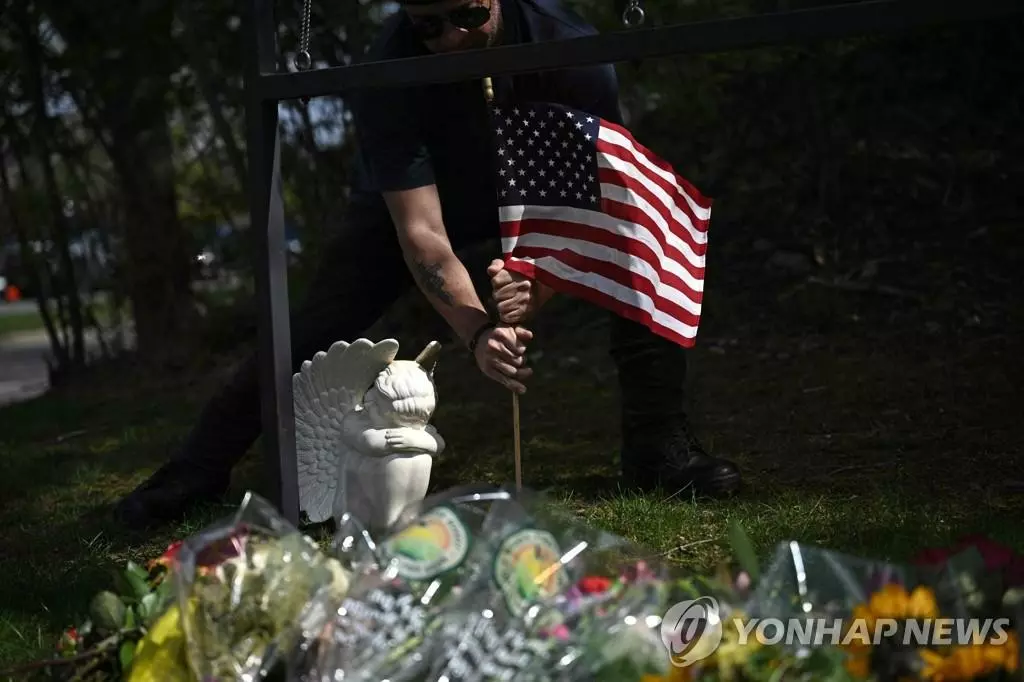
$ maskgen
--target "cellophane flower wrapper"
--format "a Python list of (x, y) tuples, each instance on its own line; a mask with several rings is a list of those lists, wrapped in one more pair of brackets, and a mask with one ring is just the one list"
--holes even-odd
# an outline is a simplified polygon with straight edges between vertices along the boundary
[(345, 598), (324, 628), (312, 680), (412, 680), (421, 677), (435, 647), (439, 615), (454, 609), (485, 582), (493, 538), (494, 508), (508, 501), (509, 493), (492, 487), (466, 486), (431, 496), (407, 508), (376, 546), (377, 568), (358, 574)]
[[(528, 490), (492, 510), (496, 538), (488, 546), (491, 551), (485, 585), (463, 601), (458, 608), (442, 615), (427, 682), (467, 680), (593, 680), (600, 669), (629, 668), (637, 680), (649, 666), (645, 656), (658, 657), (657, 649), (650, 647), (616, 649), (615, 643), (637, 619), (646, 626), (652, 622), (645, 617), (664, 609), (664, 592), (655, 586), (663, 585), (665, 576), (637, 561), (638, 549), (621, 537), (587, 526), (560, 512), (544, 496)], [(633, 642), (652, 643), (648, 633)], [(605, 679), (626, 680), (621, 674), (615, 673)]]
[(660, 632), (663, 615), (672, 603), (673, 572), (665, 563), (636, 560), (625, 565), (602, 599), (593, 605), (586, 619), (569, 633), (577, 640), (576, 650), (582, 653), (571, 661), (564, 661), (563, 666), (572, 682), (627, 682), (640, 680), (646, 675), (665, 675), (670, 667)]
[(350, 513), (346, 513), (336, 520), (336, 528), (330, 551), (331, 557), (343, 573), (344, 581), (341, 590), (328, 584), (319, 588), (299, 616), (298, 625), (300, 631), (298, 643), (290, 659), (290, 672), (300, 680), (318, 680), (321, 676), (318, 667), (323, 647), (330, 647), (328, 625), (335, 617), (353, 582), (357, 582), (360, 576), (373, 575), (381, 570), (376, 541), (363, 522)]
[(778, 544), (771, 559), (766, 565), (755, 587), (743, 607), (743, 612), (752, 617), (846, 618), (851, 615), (855, 607), (868, 599), (871, 593), (886, 583), (909, 584), (914, 578), (914, 572), (910, 568), (893, 563), (854, 556), (793, 541)]
[(317, 592), (326, 587), (343, 591), (347, 579), (339, 564), (290, 524), (264, 499), (249, 493), (235, 515), (212, 525), (186, 540), (178, 555), (179, 561), (175, 584), (190, 665), (197, 680), (264, 679), (279, 662), (287, 661), (300, 636), (299, 617)]
[(778, 544), (760, 579), (743, 609), (749, 616), (841, 618), (849, 618), (856, 606), (869, 602), (872, 594), (887, 584), (898, 584), (910, 591), (920, 584), (934, 590), (941, 615), (952, 618), (967, 618), (982, 605), (975, 590), (985, 577), (984, 561), (971, 550), (956, 556), (939, 570), (931, 571), (881, 560), (856, 556), (790, 541)]

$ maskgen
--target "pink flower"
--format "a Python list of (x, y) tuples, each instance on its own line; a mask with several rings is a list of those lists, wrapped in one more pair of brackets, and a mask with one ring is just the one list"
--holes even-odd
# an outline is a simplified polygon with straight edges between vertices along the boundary
[(1004, 569), (1003, 577), (1005, 587), (1009, 588), (1014, 587), (1024, 587), (1024, 556), (1020, 555), (1016, 555), (1010, 563)]
[(948, 548), (928, 548), (923, 550), (913, 557), (912, 563), (925, 566), (941, 566), (955, 553), (953, 547)]
[(584, 595), (589, 594), (602, 593), (608, 590), (612, 586), (612, 581), (608, 578), (600, 576), (586, 576), (579, 581), (578, 586), (580, 590)]
[(169, 545), (163, 554), (163, 558), (171, 559), (175, 558), (178, 552), (183, 545), (183, 540), (176, 540)]
[(550, 629), (549, 635), (558, 639), (564, 640), (568, 640), (570, 633), (568, 627), (564, 624), (560, 624)]
[(75, 627), (71, 627), (62, 634), (57, 644), (57, 650), (63, 652), (74, 652), (80, 642), (81, 638), (76, 628)]
[(1017, 554), (1014, 550), (985, 536), (975, 534), (961, 537), (955, 545), (942, 548), (927, 548), (914, 557), (913, 563), (924, 566), (941, 567), (953, 556), (968, 549), (975, 548), (984, 560), (986, 570), (1002, 573), (1005, 585), (1009, 587), (1024, 585), (1024, 555)]
[(960, 539), (959, 547), (960, 551), (973, 547), (980, 552), (985, 562), (986, 568), (993, 571), (1001, 570), (1005, 568), (1013, 561), (1016, 554), (1011, 548), (980, 535), (970, 535)]

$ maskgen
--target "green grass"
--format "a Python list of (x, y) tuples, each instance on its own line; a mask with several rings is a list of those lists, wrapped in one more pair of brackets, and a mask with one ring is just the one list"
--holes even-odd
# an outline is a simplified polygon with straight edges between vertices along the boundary
[(0, 315), (0, 339), (13, 334), (41, 329), (43, 326), (42, 320), (37, 310), (29, 312)]
[[(942, 335), (940, 345), (914, 325), (881, 329), (860, 309), (857, 323), (848, 323), (851, 303), (840, 294), (809, 290), (789, 298), (772, 317), (738, 316), (734, 305), (720, 301), (704, 322), (704, 343), (693, 351), (689, 384), (693, 418), (709, 449), (735, 458), (743, 467), (748, 487), (734, 500), (698, 503), (681, 495), (630, 496), (617, 490), (618, 400), (613, 368), (607, 357), (601, 321), (569, 308), (551, 310), (549, 326), (537, 328), (536, 380), (521, 402), (524, 480), (582, 519), (639, 543), (647, 554), (689, 570), (705, 570), (727, 556), (726, 532), (732, 519), (742, 522), (763, 558), (780, 542), (791, 539), (874, 558), (903, 560), (922, 547), (946, 543), (966, 533), (982, 533), (1024, 548), (1024, 498), (1003, 488), (1006, 479), (1019, 475), (1019, 386), (1011, 379), (1020, 361), (1012, 340), (984, 332)], [(0, 667), (47, 653), (61, 630), (81, 619), (92, 593), (109, 585), (109, 573), (129, 560), (144, 561), (161, 552), (170, 540), (192, 532), (237, 504), (246, 489), (262, 490), (259, 456), (252, 456), (239, 468), (227, 506), (201, 510), (185, 523), (144, 536), (130, 534), (107, 521), (108, 507), (159, 465), (184, 434), (216, 377), (147, 380), (137, 373), (115, 368), (55, 394), (0, 410)], [(452, 348), (443, 354), (437, 373), (440, 398), (435, 423), (449, 445), (433, 470), (433, 490), (474, 481), (498, 483), (514, 480), (511, 399), (502, 389), (479, 377), (466, 354)], [(416, 322), (416, 333), (385, 321), (371, 336), (394, 335), (403, 341), (401, 357), (412, 357), (430, 338)], [(828, 324), (811, 333), (784, 314), (804, 315), (808, 309), (828, 311)]]
[[(38, 309), (34, 308), (30, 311), (7, 314), (0, 314), (0, 339), (12, 335), (40, 330), (44, 327), (43, 321)], [(99, 324), (105, 327), (110, 324), (112, 315), (112, 306), (106, 296), (99, 296), (92, 301), (93, 312)], [(55, 306), (51, 300), (49, 307), (52, 316), (56, 319), (57, 312)], [(0, 313), (4, 312), (0, 308)]]

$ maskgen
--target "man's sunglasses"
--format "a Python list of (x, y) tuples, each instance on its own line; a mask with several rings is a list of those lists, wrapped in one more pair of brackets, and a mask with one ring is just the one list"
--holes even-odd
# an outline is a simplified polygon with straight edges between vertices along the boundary
[(491, 13), (490, 2), (485, 5), (474, 4), (457, 7), (446, 13), (415, 16), (410, 16), (413, 28), (421, 40), (432, 40), (441, 36), (444, 31), (444, 25), (446, 21), (456, 28), (470, 30), (479, 28), (489, 21)]

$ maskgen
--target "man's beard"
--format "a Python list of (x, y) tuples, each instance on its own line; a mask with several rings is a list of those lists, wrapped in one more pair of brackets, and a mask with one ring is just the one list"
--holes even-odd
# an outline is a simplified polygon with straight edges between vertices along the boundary
[(492, 0), (492, 11), (494, 15), (495, 26), (488, 36), (486, 47), (492, 47), (500, 44), (503, 33), (503, 21), (500, 0)]

